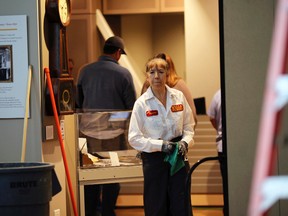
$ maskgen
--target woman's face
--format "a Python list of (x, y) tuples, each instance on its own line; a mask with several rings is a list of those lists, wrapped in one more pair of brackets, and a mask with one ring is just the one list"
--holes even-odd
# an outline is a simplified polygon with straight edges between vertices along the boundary
[(166, 80), (167, 74), (167, 64), (164, 60), (158, 59), (152, 60), (153, 62), (149, 65), (148, 66), (146, 74), (147, 76), (147, 80), (152, 88), (161, 88), (165, 87)]

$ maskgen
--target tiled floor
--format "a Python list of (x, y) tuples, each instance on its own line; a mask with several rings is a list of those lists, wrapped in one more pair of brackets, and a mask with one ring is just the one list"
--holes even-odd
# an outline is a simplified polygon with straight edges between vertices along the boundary
[[(195, 208), (197, 207), (193, 208), (193, 216), (223, 216), (222, 209), (222, 208), (203, 207)], [(144, 213), (143, 208), (136, 208), (132, 207), (134, 208), (120, 208), (116, 209), (116, 212), (117, 216), (144, 216)]]

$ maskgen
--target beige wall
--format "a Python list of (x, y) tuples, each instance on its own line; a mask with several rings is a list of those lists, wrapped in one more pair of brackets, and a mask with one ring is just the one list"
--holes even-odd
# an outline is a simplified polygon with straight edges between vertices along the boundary
[(184, 27), (184, 13), (170, 13), (166, 14), (161, 14), (121, 15), (121, 35), (124, 39), (129, 54), (134, 63), (137, 72), (143, 82), (145, 79), (145, 65), (149, 58), (160, 52), (164, 52), (170, 55), (174, 62), (177, 71), (180, 76), (185, 79), (186, 76), (185, 71), (185, 50)]
[(152, 31), (153, 31), (151, 23), (153, 17), (145, 15), (125, 15), (121, 17), (121, 35), (125, 41), (126, 48), (130, 59), (132, 60), (133, 65), (138, 73), (138, 74), (142, 81), (146, 78), (144, 76), (145, 70), (145, 64), (147, 59), (151, 57), (151, 53), (153, 53), (152, 38)]
[[(43, 161), (48, 162), (54, 164), (57, 176), (62, 188), (61, 192), (54, 196), (50, 202), (50, 216), (54, 216), (54, 210), (60, 209), (61, 215), (66, 215), (66, 180), (64, 167), (62, 157), (61, 150), (59, 142), (57, 138), (57, 133), (54, 133), (55, 140), (50, 141), (46, 141), (42, 143), (42, 147)], [(42, 61), (42, 69), (45, 67), (49, 67), (49, 56), (47, 48), (45, 43), (43, 29), (44, 31), (43, 24), (45, 9), (45, 2), (40, 0), (40, 21), (39, 19), (40, 25), (40, 36), (41, 52), (40, 57)], [(55, 129), (55, 119), (51, 116), (43, 116), (43, 124), (48, 125), (53, 125)], [(42, 88), (46, 87), (44, 82)], [(44, 73), (42, 70), (40, 73)], [(44, 110), (41, 111), (44, 112)], [(46, 77), (41, 77), (44, 78)]]
[(220, 88), (220, 67), (219, 46), (218, 1), (204, 0), (194, 1), (186, 0), (184, 1), (185, 7), (185, 21), (186, 63), (186, 70), (187, 68), (186, 76), (187, 82), (190, 83), (190, 87), (194, 97), (206, 97), (206, 108), (210, 105), (211, 100), (216, 90)]
[(173, 60), (178, 74), (184, 79), (186, 78), (185, 71), (186, 73), (185, 64), (185, 46), (184, 23), (184, 13), (177, 14), (179, 13), (165, 14), (154, 15), (153, 28), (153, 53), (165, 52), (171, 56)]
[(208, 107), (213, 96), (217, 89), (220, 88), (220, 68), (219, 45), (218, 5), (217, 1), (200, 0), (202, 1), (187, 1), (185, 12), (185, 23), (183, 13), (158, 14), (124, 15), (121, 16), (121, 35), (125, 40), (127, 49), (130, 56), (134, 63), (136, 70), (143, 81), (145, 79), (143, 75), (144, 71), (144, 66), (148, 59), (158, 52), (165, 52), (171, 55), (176, 67), (178, 74), (185, 80), (189, 87), (194, 98), (201, 97), (206, 97), (206, 106)]
[[(68, 164), (70, 172), (71, 181), (76, 204), (78, 205), (78, 184), (77, 175), (78, 161), (76, 161), (78, 157), (78, 148), (75, 147), (78, 146), (77, 125), (77, 116), (75, 115), (67, 115), (65, 116), (64, 117), (64, 124), (65, 144), (65, 148), (67, 159)], [(71, 215), (71, 216), (75, 213), (73, 213), (73, 208), (68, 187), (66, 190), (67, 215), (66, 213), (67, 216)], [(80, 209), (77, 210), (80, 211)]]

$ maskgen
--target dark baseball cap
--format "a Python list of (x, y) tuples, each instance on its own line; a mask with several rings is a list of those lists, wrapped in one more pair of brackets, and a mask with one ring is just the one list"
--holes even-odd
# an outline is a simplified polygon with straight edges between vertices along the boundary
[(124, 42), (122, 38), (118, 36), (113, 36), (109, 38), (105, 41), (105, 45), (103, 46), (111, 47), (115, 47), (121, 49), (121, 54), (126, 54), (126, 52), (124, 50)]

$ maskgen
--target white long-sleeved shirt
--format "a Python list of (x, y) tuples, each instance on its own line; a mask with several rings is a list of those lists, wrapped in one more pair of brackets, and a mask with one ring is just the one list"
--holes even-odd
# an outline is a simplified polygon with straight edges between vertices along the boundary
[(150, 86), (146, 92), (137, 99), (134, 105), (130, 121), (128, 139), (131, 146), (138, 151), (149, 152), (154, 152), (161, 151), (163, 140), (167, 140), (168, 141), (178, 136), (182, 136), (182, 140), (190, 145), (193, 143), (194, 129), (194, 122), (191, 109), (185, 97), (181, 91), (170, 88), (166, 85), (167, 92), (166, 109), (163, 105), (154, 95)]

